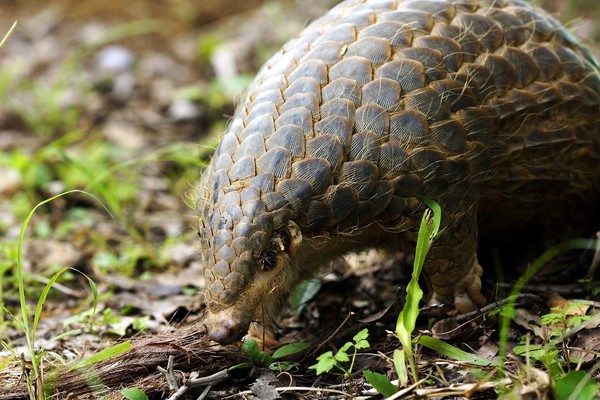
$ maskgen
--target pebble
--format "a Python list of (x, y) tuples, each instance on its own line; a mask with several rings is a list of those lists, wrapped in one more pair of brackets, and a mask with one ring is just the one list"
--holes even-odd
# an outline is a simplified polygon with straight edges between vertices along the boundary
[(175, 121), (179, 121), (192, 119), (200, 117), (202, 114), (202, 110), (195, 104), (188, 100), (176, 100), (169, 106), (168, 113), (169, 117)]
[(22, 179), (20, 174), (17, 170), (10, 168), (0, 168), (0, 175), (3, 179), (0, 179), (0, 199), (7, 199), (11, 197), (22, 188)]
[(96, 68), (103, 71), (121, 72), (129, 70), (133, 64), (135, 58), (131, 52), (125, 47), (118, 45), (110, 45), (98, 51), (95, 56)]

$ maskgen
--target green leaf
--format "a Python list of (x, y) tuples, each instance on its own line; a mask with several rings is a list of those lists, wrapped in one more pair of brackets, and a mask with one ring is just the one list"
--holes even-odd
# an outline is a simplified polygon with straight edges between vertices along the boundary
[(369, 383), (381, 394), (386, 397), (389, 397), (395, 394), (399, 390), (396, 386), (392, 384), (386, 376), (382, 374), (368, 370), (364, 370), (363, 374)]
[(237, 370), (245, 369), (249, 369), (253, 367), (253, 363), (251, 362), (245, 362), (243, 363), (237, 364), (227, 369), (228, 371), (229, 372)]
[(274, 362), (274, 359), (268, 353), (259, 350), (257, 341), (253, 339), (245, 339), (242, 344), (242, 349), (251, 360), (255, 363), (263, 365), (268, 365)]
[(593, 379), (590, 375), (582, 371), (571, 371), (557, 381), (555, 393), (557, 400), (589, 400), (594, 399), (599, 392), (600, 386)]
[[(535, 274), (548, 262), (553, 258), (562, 252), (574, 249), (595, 249), (598, 241), (585, 239), (571, 239), (554, 246), (547, 250), (533, 262), (521, 277), (513, 284), (509, 297), (510, 301), (506, 307), (507, 310), (511, 310), (512, 315), (514, 312), (514, 308), (517, 296), (531, 277)], [(500, 338), (499, 355), (499, 359), (505, 359), (509, 334), (509, 330), (512, 318), (503, 313), (499, 325), (498, 334)]]
[(336, 362), (331, 351), (321, 354), (317, 359), (317, 364), (310, 366), (309, 369), (317, 370), (315, 374), (320, 375), (325, 372), (328, 372), (335, 366)]
[(250, 358), (253, 359), (257, 358), (260, 351), (258, 347), (258, 344), (256, 340), (252, 339), (247, 339), (242, 342), (241, 348), (244, 353)]
[(347, 342), (339, 349), (338, 353), (341, 352), (346, 353), (350, 348), (353, 344), (352, 342)]
[(358, 343), (360, 341), (368, 338), (369, 335), (368, 328), (365, 328), (357, 333), (353, 338), (354, 342)]
[(544, 348), (538, 345), (528, 344), (530, 345), (518, 345), (513, 348), (513, 352), (517, 355), (524, 357), (529, 357), (541, 362), (545, 363), (549, 360), (554, 360), (558, 355), (559, 351), (556, 349), (552, 349)]
[(347, 362), (349, 361), (349, 357), (347, 353), (341, 349), (335, 354), (334, 359), (339, 362)]
[(89, 357), (84, 359), (77, 363), (67, 370), (70, 371), (92, 365), (101, 361), (109, 359), (117, 355), (127, 352), (131, 348), (131, 344), (130, 340), (125, 342), (121, 343), (103, 350)]
[(439, 205), (432, 200), (420, 197), (430, 208), (423, 215), (418, 235), (412, 274), (411, 280), (407, 286), (407, 293), (405, 305), (398, 318), (396, 328), (396, 333), (406, 350), (411, 347), (411, 335), (414, 330), (419, 310), (419, 303), (423, 296), (423, 292), (419, 286), (418, 282), (425, 260), (428, 251), (434, 239), (438, 233), (441, 220), (441, 210)]
[(310, 343), (302, 342), (297, 342), (291, 343), (285, 345), (278, 349), (272, 354), (272, 358), (276, 360), (284, 357), (304, 351), (311, 347)]
[(366, 339), (368, 338), (369, 334), (367, 327), (356, 334), (353, 338), (354, 342), (355, 342), (354, 347), (357, 349), (363, 349), (371, 347), (369, 343)]
[(278, 361), (269, 365), (269, 369), (275, 372), (288, 371), (295, 367), (299, 365), (300, 364), (296, 362), (282, 361)]
[(516, 313), (514, 307), (508, 306), (504, 306), (499, 310), (499, 314), (504, 317), (509, 319), (513, 319), (515, 317)]
[(148, 398), (146, 394), (141, 390), (136, 388), (126, 388), (121, 391), (121, 393), (126, 399), (131, 400), (148, 400)]
[(145, 317), (136, 318), (132, 321), (132, 325), (135, 330), (139, 332), (148, 329), (149, 325), (148, 325), (150, 318), (149, 316), (143, 316)]
[(302, 280), (299, 284), (295, 286), (290, 295), (290, 302), (293, 310), (296, 315), (300, 314), (305, 306), (309, 301), (313, 299), (320, 289), (322, 285), (321, 280), (317, 279), (312, 279), (308, 280)]
[(489, 366), (498, 365), (498, 362), (493, 362), (469, 353), (447, 343), (429, 336), (421, 336), (418, 342), (422, 345), (441, 354), (458, 361), (480, 366)]

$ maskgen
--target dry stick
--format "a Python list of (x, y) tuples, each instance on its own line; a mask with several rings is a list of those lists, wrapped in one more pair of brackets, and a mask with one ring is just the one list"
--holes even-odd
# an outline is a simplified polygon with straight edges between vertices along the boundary
[(173, 356), (171, 355), (168, 360), (166, 369), (160, 366), (157, 367), (157, 370), (164, 375), (169, 385), (169, 389), (176, 390), (180, 387), (175, 375), (174, 370), (174, 362), (175, 360)]
[(520, 302), (527, 300), (532, 300), (539, 299), (539, 296), (526, 293), (522, 293), (516, 296), (511, 296), (480, 308), (477, 310), (464, 314), (457, 315), (457, 316), (452, 318), (458, 323), (463, 323), (499, 308), (509, 304), (513, 301), (515, 306)]
[(171, 396), (168, 400), (175, 400), (179, 399), (189, 390), (198, 387), (203, 386), (207, 386), (203, 392), (198, 399), (203, 399), (209, 392), (213, 385), (217, 384), (230, 378), (229, 372), (227, 368), (216, 373), (209, 376), (193, 379), (187, 380), (185, 384), (178, 389), (176, 393)]
[(386, 400), (394, 400), (403, 397), (416, 390), (422, 383), (426, 381), (426, 379), (422, 379), (413, 384), (401, 390), (400, 390), (393, 395), (387, 398)]

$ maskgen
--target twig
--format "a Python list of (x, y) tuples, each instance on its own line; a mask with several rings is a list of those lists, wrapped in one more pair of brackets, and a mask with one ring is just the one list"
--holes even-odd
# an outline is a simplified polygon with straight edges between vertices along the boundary
[(187, 380), (177, 391), (176, 393), (171, 396), (168, 400), (175, 400), (179, 399), (189, 390), (198, 387), (203, 386), (207, 386), (203, 392), (198, 399), (203, 399), (206, 395), (212, 386), (221, 382), (227, 379), (230, 377), (228, 369), (224, 369), (214, 374), (204, 377), (192, 379)]
[(465, 314), (461, 314), (454, 317), (455, 321), (460, 324), (471, 320), (475, 318), (511, 303), (512, 303), (516, 306), (519, 302), (523, 302), (525, 300), (534, 300), (539, 299), (539, 296), (531, 294), (526, 293), (522, 293), (516, 296), (510, 296), (480, 308), (479, 309)]
[(159, 366), (157, 368), (158, 371), (162, 373), (165, 377), (169, 385), (169, 389), (173, 390), (177, 390), (180, 386), (175, 376), (174, 371), (175, 358), (171, 354), (168, 359), (167, 365), (166, 369)]

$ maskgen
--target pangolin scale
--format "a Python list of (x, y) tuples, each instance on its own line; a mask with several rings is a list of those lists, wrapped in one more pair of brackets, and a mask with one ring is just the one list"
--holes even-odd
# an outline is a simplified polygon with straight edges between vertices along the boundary
[(590, 52), (552, 16), (519, 0), (345, 0), (292, 39), (263, 66), (234, 115), (202, 179), (198, 205), (207, 309), (206, 324), (213, 340), (227, 344), (243, 337), (254, 321), (270, 327), (288, 293), (299, 280), (312, 276), (331, 258), (367, 247), (413, 249), (424, 206), (421, 195), (439, 202), (443, 211), (443, 234), (430, 250), (424, 272), (430, 288), (430, 304), (450, 304), (462, 313), (486, 302), (481, 293), (481, 268), (477, 260), (478, 230), (484, 233), (499, 229), (516, 230), (531, 218), (557, 214), (581, 203), (599, 201), (600, 171), (600, 65)]

